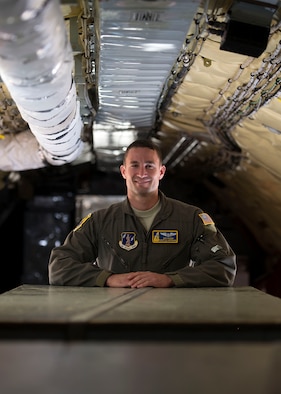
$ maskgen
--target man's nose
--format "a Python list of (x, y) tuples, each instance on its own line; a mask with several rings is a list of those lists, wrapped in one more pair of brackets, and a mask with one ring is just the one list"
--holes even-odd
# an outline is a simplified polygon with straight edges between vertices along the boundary
[(138, 176), (139, 175), (141, 177), (143, 177), (147, 175), (147, 173), (146, 166), (139, 166)]

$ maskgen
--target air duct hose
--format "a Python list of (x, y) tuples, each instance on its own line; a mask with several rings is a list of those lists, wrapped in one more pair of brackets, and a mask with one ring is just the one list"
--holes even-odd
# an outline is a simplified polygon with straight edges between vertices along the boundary
[(36, 137), (42, 157), (42, 161), (54, 165), (61, 165), (71, 162), (77, 158), (82, 151), (83, 145), (81, 138), (81, 132), (83, 125), (80, 115), (80, 106), (77, 98), (75, 85), (73, 79), (73, 68), (74, 62), (72, 49), (67, 34), (63, 17), (58, 0), (0, 0), (1, 11), (0, 16), (0, 74), (21, 114), (22, 118), (27, 122), (32, 133)]

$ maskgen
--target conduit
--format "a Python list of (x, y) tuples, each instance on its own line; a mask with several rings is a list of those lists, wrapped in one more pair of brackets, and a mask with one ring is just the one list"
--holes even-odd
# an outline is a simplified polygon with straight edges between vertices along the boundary
[(98, 167), (103, 170), (112, 169), (119, 171), (120, 158), (124, 152), (124, 148), (137, 137), (146, 139), (154, 129), (158, 111), (159, 102), (171, 76), (171, 71), (182, 50), (190, 24), (199, 5), (199, 0), (136, 1), (128, 0), (117, 1), (113, 0), (96, 2), (100, 25), (99, 38), (100, 46), (98, 68), (98, 82), (99, 106), (93, 129), (93, 139)]
[(61, 165), (71, 162), (77, 158), (82, 151), (83, 145), (80, 137), (83, 125), (80, 115), (80, 108), (72, 75), (74, 62), (72, 49), (69, 42), (63, 18), (58, 0), (0, 0), (1, 9), (0, 20), (0, 74), (21, 114), (22, 118), (27, 122), (32, 133), (38, 142), (42, 165), (46, 162), (52, 165)]

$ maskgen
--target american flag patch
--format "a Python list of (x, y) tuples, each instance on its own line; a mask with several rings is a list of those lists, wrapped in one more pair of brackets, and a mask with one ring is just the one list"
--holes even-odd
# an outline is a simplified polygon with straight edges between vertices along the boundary
[(199, 216), (201, 219), (204, 225), (212, 225), (210, 224), (214, 225), (214, 223), (211, 217), (206, 213), (202, 213), (200, 214), (199, 215)]

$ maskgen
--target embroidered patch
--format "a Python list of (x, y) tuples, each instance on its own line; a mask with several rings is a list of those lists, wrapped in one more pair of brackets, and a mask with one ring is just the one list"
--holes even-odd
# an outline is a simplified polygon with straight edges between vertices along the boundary
[(211, 251), (214, 253), (218, 252), (217, 251), (222, 249), (222, 246), (216, 245), (215, 246), (211, 248)]
[(152, 242), (155, 243), (178, 243), (178, 230), (153, 230), (152, 233)]
[(88, 215), (81, 220), (79, 224), (75, 227), (73, 231), (77, 231), (80, 227), (81, 228), (84, 223), (91, 217), (92, 213), (89, 213)]
[(128, 251), (133, 249), (137, 247), (138, 246), (138, 242), (136, 239), (136, 234), (133, 232), (122, 232), (121, 235), (121, 239), (119, 242), (119, 246), (124, 249)]
[(214, 225), (214, 223), (211, 217), (206, 213), (202, 213), (200, 214), (199, 215), (199, 216), (201, 219), (204, 225), (212, 225), (210, 224)]

